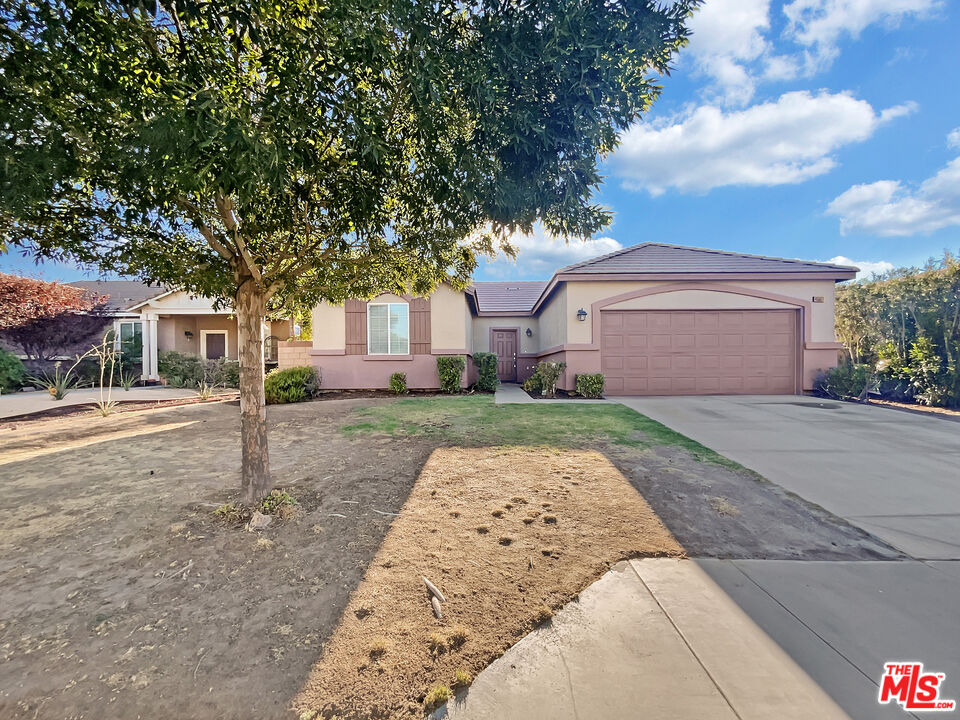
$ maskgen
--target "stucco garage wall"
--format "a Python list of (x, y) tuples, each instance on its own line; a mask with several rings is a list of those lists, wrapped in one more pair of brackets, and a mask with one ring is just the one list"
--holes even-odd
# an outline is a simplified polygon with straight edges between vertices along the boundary
[[(712, 286), (738, 288), (795, 299), (804, 306), (799, 312), (809, 314), (809, 323), (801, 324), (801, 377), (803, 389), (812, 389), (814, 380), (819, 370), (836, 366), (838, 347), (834, 331), (834, 303), (835, 283), (831, 280), (724, 280), (714, 281), (692, 280), (689, 285), (708, 284)], [(580, 348), (593, 350), (599, 358), (598, 340), (594, 336), (594, 324), (600, 320), (593, 306), (597, 302), (625, 294), (667, 286), (683, 286), (679, 281), (602, 281), (584, 282), (572, 281), (567, 283), (567, 305), (574, 310), (567, 313), (565, 348), (568, 352), (568, 369), (562, 386), (570, 390), (573, 376), (580, 372), (598, 372), (599, 361), (594, 363), (589, 352), (585, 353)], [(769, 309), (795, 306), (769, 299), (719, 291), (694, 289), (679, 290), (628, 299), (615, 304), (616, 309)], [(586, 322), (577, 321), (574, 313), (581, 306), (589, 312)], [(822, 298), (823, 302), (814, 302), (813, 297)]]

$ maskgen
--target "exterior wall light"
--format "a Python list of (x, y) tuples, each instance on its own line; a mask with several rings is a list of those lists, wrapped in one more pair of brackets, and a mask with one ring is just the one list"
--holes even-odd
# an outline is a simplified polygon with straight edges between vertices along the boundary
[(529, 328), (527, 328), (525, 332), (526, 336), (528, 337), (532, 337), (533, 334), (531, 329)]
[(192, 331), (188, 330), (187, 329), (184, 333), (185, 337), (189, 338), (187, 339), (192, 339), (194, 335)]
[(587, 312), (585, 309), (581, 308), (577, 311), (577, 319), (582, 322), (586, 320), (587, 316)]

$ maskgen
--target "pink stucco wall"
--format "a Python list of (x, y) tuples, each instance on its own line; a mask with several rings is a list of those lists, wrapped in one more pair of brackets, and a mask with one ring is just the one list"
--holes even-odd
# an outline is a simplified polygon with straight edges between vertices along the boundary
[[(322, 377), (321, 389), (387, 389), (390, 377), (395, 372), (406, 373), (407, 387), (411, 389), (439, 389), (439, 381), (436, 360), (440, 355), (374, 356), (335, 354), (326, 354), (322, 351), (311, 351), (309, 342), (281, 342), (278, 346), (279, 364), (281, 368), (297, 365), (313, 365), (320, 370)], [(462, 384), (466, 387), (476, 381), (476, 370), (470, 355), (465, 355), (466, 367), (462, 377)]]

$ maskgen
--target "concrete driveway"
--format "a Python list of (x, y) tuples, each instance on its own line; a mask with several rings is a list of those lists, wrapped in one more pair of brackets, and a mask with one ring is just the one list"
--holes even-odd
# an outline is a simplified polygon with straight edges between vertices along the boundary
[(862, 528), (917, 559), (950, 560), (960, 559), (960, 423), (931, 415), (921, 415), (881, 407), (788, 396), (687, 397), (619, 398), (622, 403), (754, 470), (770, 480)]
[(941, 699), (960, 699), (960, 627), (957, 610), (960, 593), (960, 425), (954, 421), (888, 409), (800, 397), (736, 397), (621, 398), (624, 404), (715, 450), (886, 541), (909, 557), (901, 561), (827, 561), (735, 559), (731, 560), (701, 559), (695, 561), (732, 600), (853, 718), (909, 717), (901, 708), (876, 703), (884, 661), (920, 659), (927, 669), (946, 673)]

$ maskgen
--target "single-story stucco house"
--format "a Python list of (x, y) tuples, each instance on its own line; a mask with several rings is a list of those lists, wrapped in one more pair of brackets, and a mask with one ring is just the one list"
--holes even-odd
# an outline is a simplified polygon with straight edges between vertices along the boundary
[[(405, 372), (409, 388), (438, 388), (436, 357), (488, 351), (498, 354), (501, 382), (524, 381), (540, 361), (564, 361), (567, 367), (558, 387), (571, 390), (579, 373), (604, 373), (609, 395), (732, 394), (793, 394), (812, 389), (817, 370), (835, 367), (840, 346), (834, 334), (834, 289), (837, 282), (854, 278), (857, 268), (814, 262), (743, 254), (657, 243), (645, 243), (559, 269), (547, 282), (476, 282), (463, 293), (443, 284), (428, 298), (384, 294), (369, 301), (351, 300), (342, 305), (320, 304), (313, 311), (313, 341), (279, 343), (279, 366), (314, 365), (321, 369), (324, 389), (386, 388), (392, 372)], [(475, 368), (468, 358), (464, 382), (472, 382)]]
[[(68, 283), (106, 297), (106, 317), (113, 326), (118, 343), (138, 339), (142, 345), (142, 378), (147, 381), (158, 381), (158, 353), (169, 349), (210, 359), (238, 360), (237, 323), (230, 307), (215, 308), (213, 300), (192, 295), (184, 291), (128, 280), (107, 281), (99, 280)], [(293, 323), (287, 319), (264, 323), (265, 358), (268, 363), (276, 363), (277, 343), (293, 336)]]

